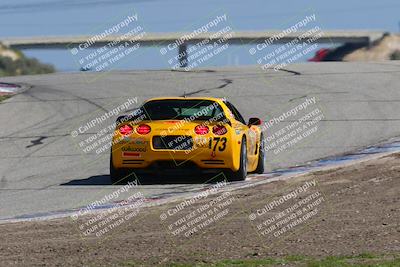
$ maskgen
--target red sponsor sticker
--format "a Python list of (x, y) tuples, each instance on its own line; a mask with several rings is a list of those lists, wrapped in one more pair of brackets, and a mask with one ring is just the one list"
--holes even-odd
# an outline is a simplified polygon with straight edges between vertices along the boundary
[(124, 157), (140, 157), (141, 155), (140, 153), (134, 152), (123, 152), (122, 155)]

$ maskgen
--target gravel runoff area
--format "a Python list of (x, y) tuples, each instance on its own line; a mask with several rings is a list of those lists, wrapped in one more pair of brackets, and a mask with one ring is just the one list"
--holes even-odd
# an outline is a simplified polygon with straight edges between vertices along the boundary
[[(259, 266), (257, 262), (270, 266), (281, 265), (272, 259), (290, 259), (285, 266), (307, 266), (307, 258), (320, 259), (328, 256), (347, 257), (353, 261), (357, 259), (367, 263), (390, 259), (393, 265), (383, 266), (398, 266), (400, 254), (400, 154), (392, 154), (350, 165), (299, 176), (285, 181), (280, 181), (240, 190), (228, 192), (223, 189), (223, 180), (210, 190), (189, 200), (141, 209), (140, 204), (143, 200), (136, 191), (134, 201), (129, 208), (116, 210), (112, 213), (99, 213), (49, 221), (16, 223), (0, 225), (0, 261), (2, 266), (143, 266), (179, 264), (228, 266), (239, 259), (243, 266)], [(116, 214), (125, 219), (120, 223), (108, 219)], [(378, 259), (374, 256), (361, 257), (358, 255), (379, 255)], [(246, 265), (247, 261), (255, 264)]]

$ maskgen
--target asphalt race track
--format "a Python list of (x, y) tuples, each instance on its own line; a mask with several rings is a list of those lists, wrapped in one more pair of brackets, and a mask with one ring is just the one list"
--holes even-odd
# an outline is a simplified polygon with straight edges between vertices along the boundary
[[(247, 120), (250, 116), (259, 117), (267, 121), (291, 110), (314, 96), (317, 103), (309, 105), (302, 114), (318, 107), (324, 118), (315, 124), (319, 126), (315, 132), (277, 154), (272, 150), (267, 151), (267, 161), (268, 171), (292, 166), (316, 159), (349, 151), (400, 135), (400, 62), (379, 63), (312, 63), (292, 65), (287, 69), (278, 71), (270, 70), (266, 72), (255, 66), (237, 68), (205, 69), (189, 72), (166, 71), (134, 71), (102, 73), (69, 73), (3, 78), (3, 82), (19, 83), (31, 88), (0, 104), (0, 220), (28, 214), (36, 214), (81, 207), (121, 187), (109, 183), (109, 149), (97, 154), (94, 150), (84, 151), (86, 140), (114, 121), (115, 116), (75, 137), (71, 133), (96, 118), (131, 99), (138, 100), (129, 109), (139, 106), (141, 102), (151, 97), (180, 95), (225, 97), (235, 104)], [(167, 181), (139, 186), (136, 190), (141, 190), (147, 198), (153, 195), (169, 195), (179, 192), (200, 189), (203, 184), (191, 182), (191, 177), (183, 177), (183, 183), (171, 183)], [(296, 121), (294, 116), (279, 124), (265, 130), (268, 136), (275, 131)]]

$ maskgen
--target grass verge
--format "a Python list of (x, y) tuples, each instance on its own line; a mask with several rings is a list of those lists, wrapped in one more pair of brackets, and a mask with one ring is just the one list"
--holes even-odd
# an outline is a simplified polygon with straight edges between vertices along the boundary
[(0, 95), (0, 102), (1, 102), (11, 97), (11, 95)]
[[(375, 255), (368, 253), (364, 253), (356, 256), (329, 256), (321, 259), (297, 255), (289, 256), (282, 258), (249, 259), (225, 260), (214, 262), (204, 263), (195, 262), (179, 263), (167, 263), (161, 266), (170, 267), (189, 267), (193, 266), (202, 267), (208, 266), (217, 267), (247, 267), (270, 266), (291, 266), (314, 267), (396, 267), (400, 266), (400, 256), (386, 255)], [(146, 266), (146, 264), (132, 261), (123, 262), (121, 266)]]

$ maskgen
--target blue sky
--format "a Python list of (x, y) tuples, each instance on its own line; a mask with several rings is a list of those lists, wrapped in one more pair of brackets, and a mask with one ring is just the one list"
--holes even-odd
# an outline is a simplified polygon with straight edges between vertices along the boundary
[(64, 35), (81, 34), (87, 34), (93, 32), (98, 26), (111, 19), (124, 16), (129, 10), (134, 10), (138, 13), (148, 32), (157, 32), (180, 31), (191, 28), (194, 22), (203, 20), (216, 12), (222, 11), (227, 14), (237, 30), (252, 30), (281, 29), (287, 21), (306, 13), (310, 10), (316, 13), (320, 23), (324, 29), (372, 29), (392, 31), (398, 31), (400, 18), (400, 1), (396, 0), (371, 1), (351, 0), (322, 1), (288, 0), (273, 1), (265, 0), (204, 0), (200, 1), (182, 0), (138, 0), (134, 1), (118, 0), (46, 0), (0, 0), (0, 36)]

